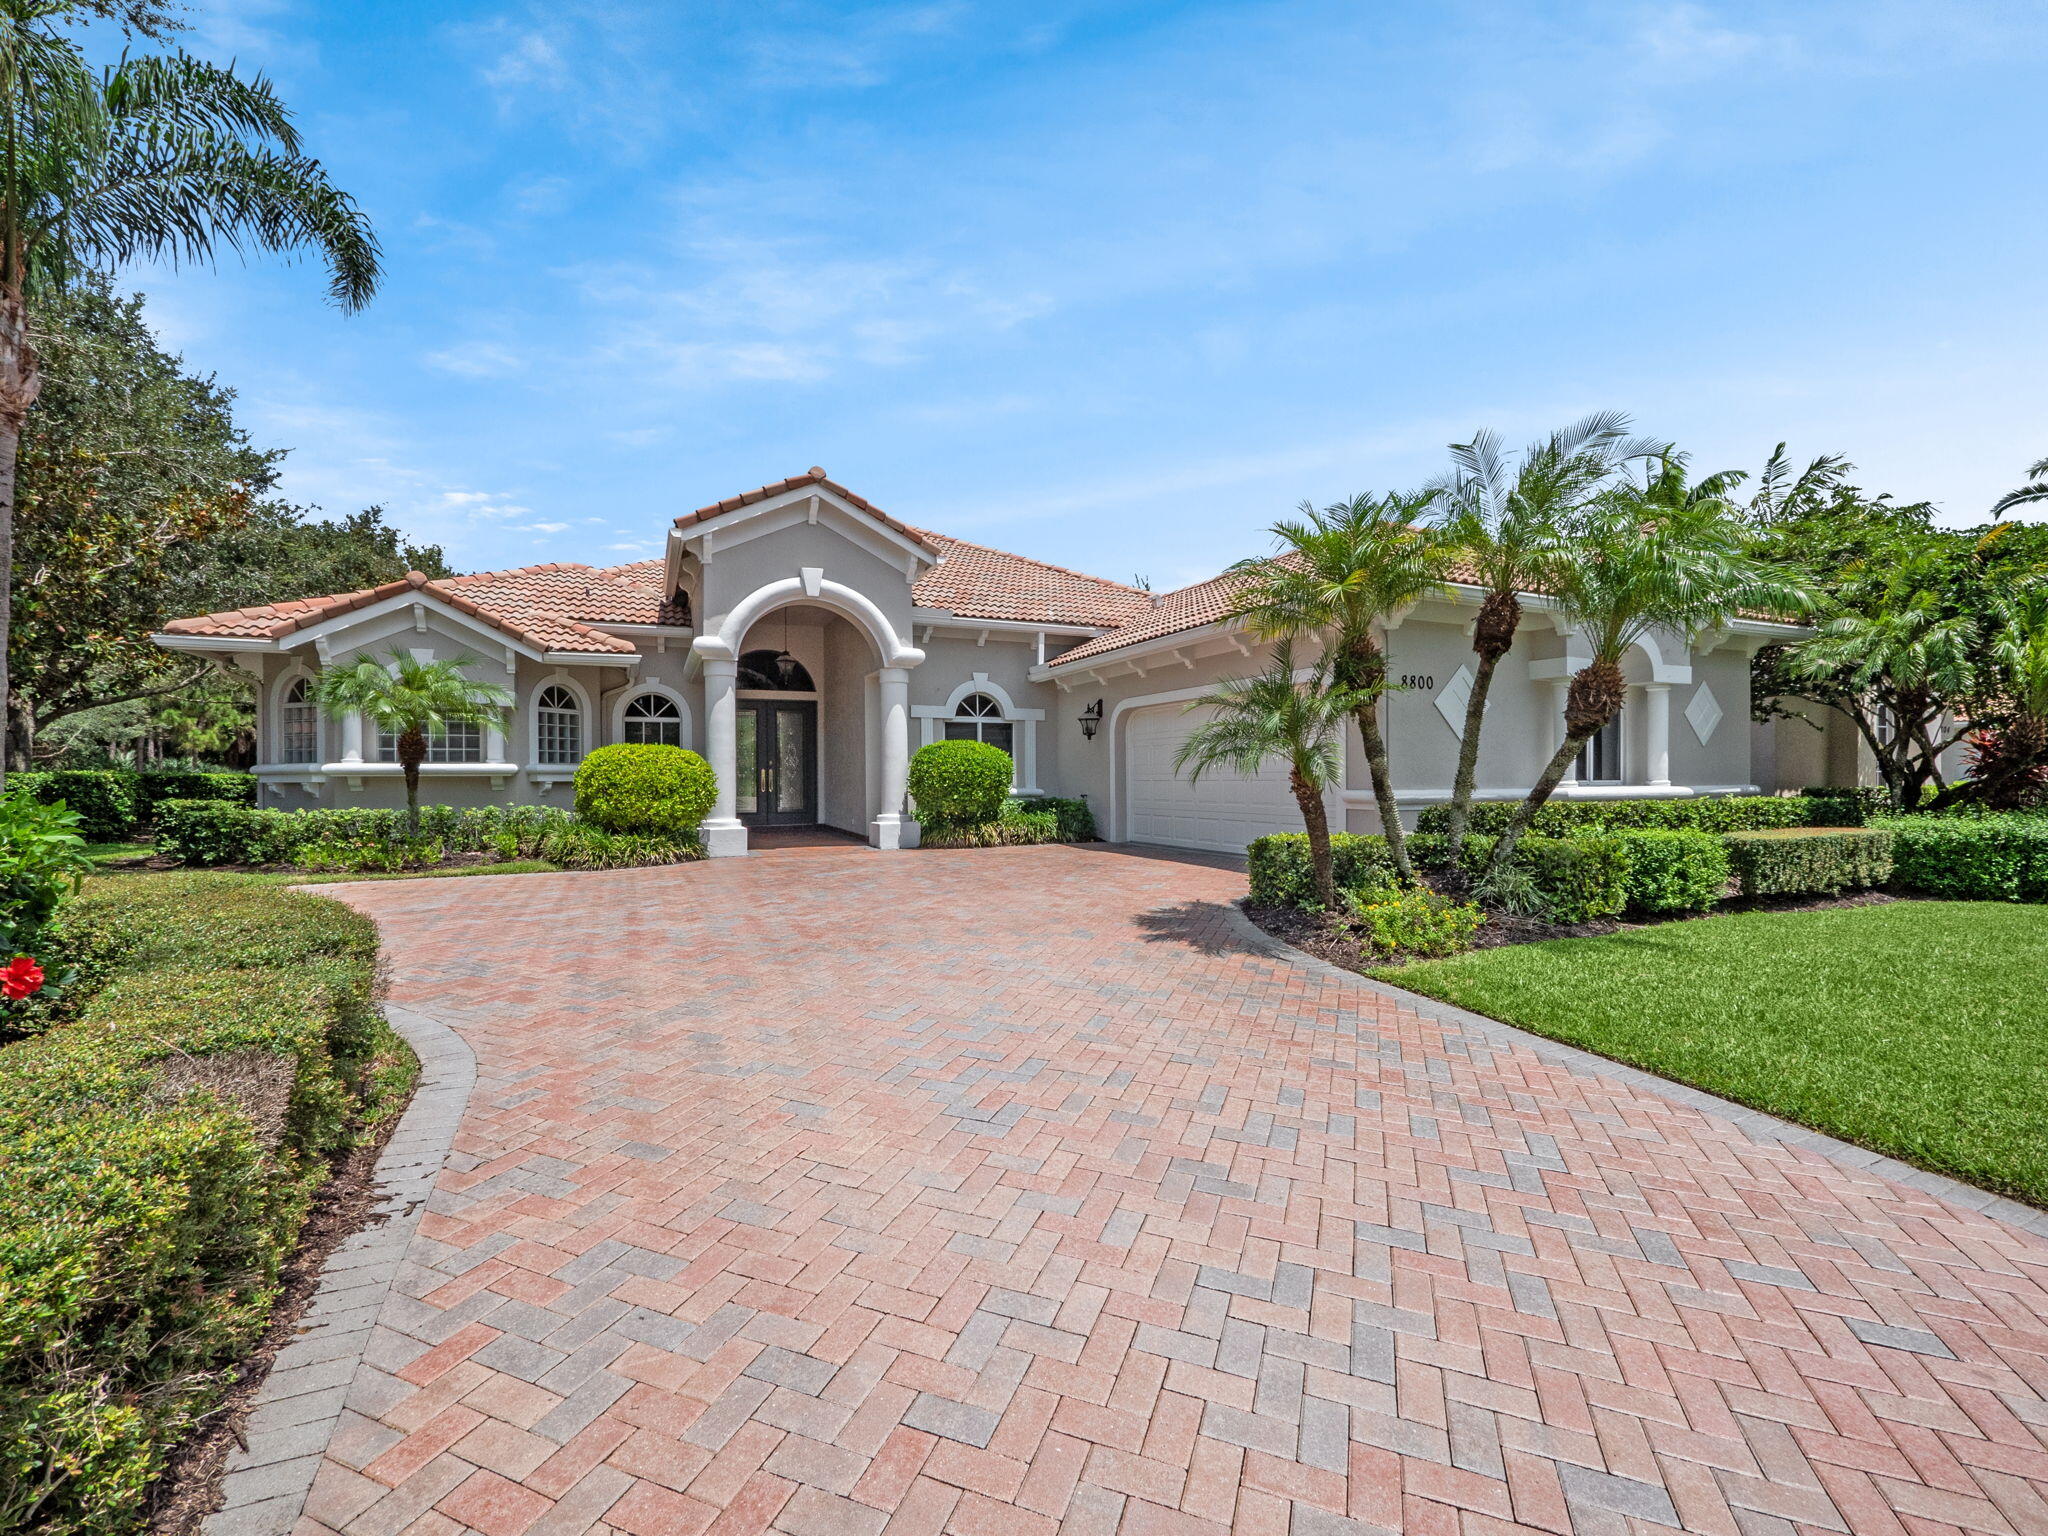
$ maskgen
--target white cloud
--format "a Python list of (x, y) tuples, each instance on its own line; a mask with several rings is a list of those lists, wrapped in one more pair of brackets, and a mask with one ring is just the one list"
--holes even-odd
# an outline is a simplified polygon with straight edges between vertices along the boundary
[(472, 341), (427, 354), (423, 361), (440, 371), (468, 378), (505, 378), (524, 371), (528, 365), (525, 359), (507, 347), (487, 341)]
[(519, 531), (534, 532), (552, 535), (567, 530), (571, 525), (567, 522), (554, 521), (556, 522), (537, 522), (521, 525)]

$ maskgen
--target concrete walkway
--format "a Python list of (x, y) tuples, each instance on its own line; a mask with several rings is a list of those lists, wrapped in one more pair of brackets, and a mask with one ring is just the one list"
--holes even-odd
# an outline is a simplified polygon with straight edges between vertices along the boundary
[[(1229, 908), (1243, 877), (1199, 863), (1072, 847), (883, 855), (823, 846), (671, 870), (331, 887), (383, 925), (396, 1005), (449, 1026), (476, 1055), (476, 1085), (377, 1320), (298, 1524), (305, 1536), (574, 1536), (607, 1529), (637, 1536), (1163, 1536), (1695, 1532), (2048, 1533), (2048, 1242), (1513, 1036), (1430, 1014), (1258, 943)], [(279, 1431), (258, 1423), (249, 1477)]]

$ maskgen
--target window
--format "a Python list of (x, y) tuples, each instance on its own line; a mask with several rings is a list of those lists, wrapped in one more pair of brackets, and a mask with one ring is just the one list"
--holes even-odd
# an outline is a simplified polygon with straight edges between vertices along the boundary
[(1622, 714), (1618, 711), (1586, 744), (1577, 760), (1576, 775), (1581, 782), (1620, 782), (1622, 778)]
[[(444, 728), (429, 733), (425, 762), (431, 763), (479, 763), (484, 761), (484, 731), (482, 726), (474, 722), (451, 722)], [(396, 732), (380, 728), (378, 732), (378, 756), (380, 761), (397, 762)]]
[(284, 694), (279, 719), (279, 761), (292, 764), (309, 764), (319, 761), (319, 716), (312, 680), (301, 676), (291, 684)]
[(623, 733), (625, 742), (631, 744), (655, 744), (681, 747), (682, 743), (682, 724), (680, 712), (673, 701), (659, 694), (643, 693), (628, 701), (623, 713)]
[(790, 692), (815, 692), (815, 685), (806, 668), (787, 652), (756, 650), (744, 653), (739, 657), (736, 685), (739, 689)]
[(582, 759), (582, 712), (575, 695), (563, 686), (551, 685), (542, 689), (536, 702), (536, 761), (544, 765), (574, 765)]
[(1013, 755), (1013, 725), (1002, 717), (1001, 708), (994, 699), (985, 694), (975, 693), (964, 698), (957, 708), (956, 717), (944, 722), (944, 737), (948, 740), (968, 739), (983, 741)]

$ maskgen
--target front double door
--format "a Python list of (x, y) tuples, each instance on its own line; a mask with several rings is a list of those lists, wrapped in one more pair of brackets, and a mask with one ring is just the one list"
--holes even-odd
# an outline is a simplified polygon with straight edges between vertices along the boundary
[(816, 771), (817, 704), (811, 701), (788, 702), (742, 699), (737, 701), (735, 785), (738, 817), (745, 825), (761, 827), (809, 825), (817, 822)]

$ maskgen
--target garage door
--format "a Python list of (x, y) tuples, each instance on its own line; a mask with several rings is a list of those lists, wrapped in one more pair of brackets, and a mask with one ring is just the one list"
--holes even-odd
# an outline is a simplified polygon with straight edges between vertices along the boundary
[(1303, 831), (1301, 812), (1289, 787), (1287, 770), (1275, 761), (1250, 778), (1219, 769), (1206, 770), (1196, 784), (1174, 769), (1174, 756), (1187, 735), (1208, 717), (1208, 711), (1185, 713), (1180, 705), (1163, 705), (1132, 712), (1125, 733), (1125, 840), (1207, 850), (1241, 852), (1251, 840), (1266, 833)]

